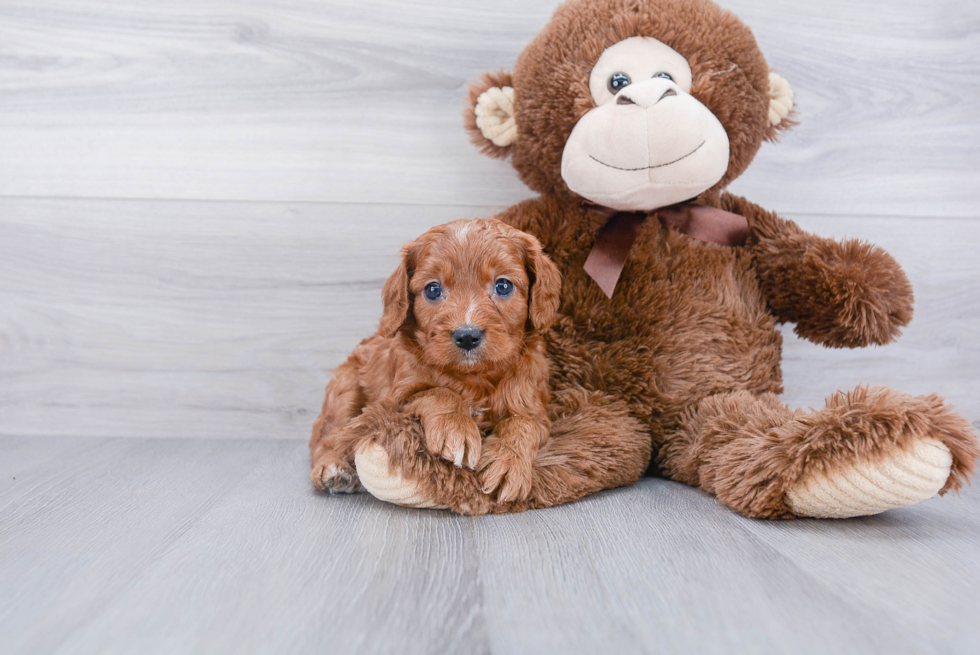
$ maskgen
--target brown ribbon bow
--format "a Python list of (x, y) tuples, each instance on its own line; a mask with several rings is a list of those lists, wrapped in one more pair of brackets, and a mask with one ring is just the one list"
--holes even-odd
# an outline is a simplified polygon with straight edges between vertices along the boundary
[[(641, 213), (615, 213), (607, 220), (585, 262), (584, 269), (588, 275), (594, 279), (607, 297), (612, 298), (616, 285), (624, 267), (630, 250), (649, 215)], [(694, 238), (707, 242), (730, 246), (744, 245), (748, 232), (748, 222), (743, 216), (717, 208), (688, 204), (679, 204), (657, 210), (656, 215), (662, 223)]]

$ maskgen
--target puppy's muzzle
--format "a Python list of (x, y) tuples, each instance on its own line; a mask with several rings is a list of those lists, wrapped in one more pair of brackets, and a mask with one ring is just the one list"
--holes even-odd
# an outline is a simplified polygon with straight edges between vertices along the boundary
[(482, 342), (484, 338), (484, 333), (481, 329), (471, 326), (464, 326), (453, 331), (452, 336), (453, 341), (457, 347), (466, 352), (471, 351), (479, 346)]

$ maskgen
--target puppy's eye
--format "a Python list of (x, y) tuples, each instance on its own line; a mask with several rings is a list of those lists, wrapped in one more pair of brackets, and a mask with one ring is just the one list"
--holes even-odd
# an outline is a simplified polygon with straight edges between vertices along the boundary
[(502, 297), (509, 297), (514, 292), (514, 285), (509, 279), (503, 278), (498, 278), (495, 283), (494, 290), (496, 294)]
[(673, 81), (673, 77), (668, 73), (664, 72), (659, 72), (652, 77), (656, 78), (660, 78), (665, 79), (671, 81)]
[(610, 92), (615, 95), (619, 91), (627, 86), (631, 83), (631, 79), (627, 74), (620, 72), (613, 74), (610, 78), (607, 85)]
[(442, 293), (441, 285), (437, 282), (431, 282), (425, 286), (423, 293), (426, 299), (433, 301), (441, 297)]

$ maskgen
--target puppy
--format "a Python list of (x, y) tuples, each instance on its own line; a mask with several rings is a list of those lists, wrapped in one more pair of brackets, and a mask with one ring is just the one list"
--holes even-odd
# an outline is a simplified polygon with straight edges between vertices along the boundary
[(356, 419), (371, 403), (389, 403), (419, 417), (428, 451), (460, 467), (464, 465), (477, 470), (483, 490), (504, 502), (525, 499), (530, 492), (532, 464), (539, 446), (548, 438), (550, 427), (546, 406), (549, 399), (547, 361), (542, 333), (552, 325), (559, 305), (560, 275), (535, 238), (494, 219), (465, 219), (435, 227), (402, 248), (402, 263), (383, 285), (383, 312), (379, 332), (361, 343), (328, 383), (322, 411), (314, 426), (310, 444), (313, 464), (311, 478), (315, 487), (335, 493), (356, 492), (360, 486), (353, 462), (355, 452), (368, 435), (355, 428)]

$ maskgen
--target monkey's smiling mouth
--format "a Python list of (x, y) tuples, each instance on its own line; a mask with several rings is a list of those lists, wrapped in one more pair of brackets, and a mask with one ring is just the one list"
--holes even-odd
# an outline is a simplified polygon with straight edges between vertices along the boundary
[(614, 166), (601, 161), (591, 155), (588, 155), (591, 159), (604, 166), (615, 169), (625, 171), (634, 171), (649, 170), (668, 166), (676, 163), (692, 155), (700, 149), (707, 141), (702, 141), (695, 149), (683, 156), (672, 161), (661, 164), (635, 168), (626, 168)]

